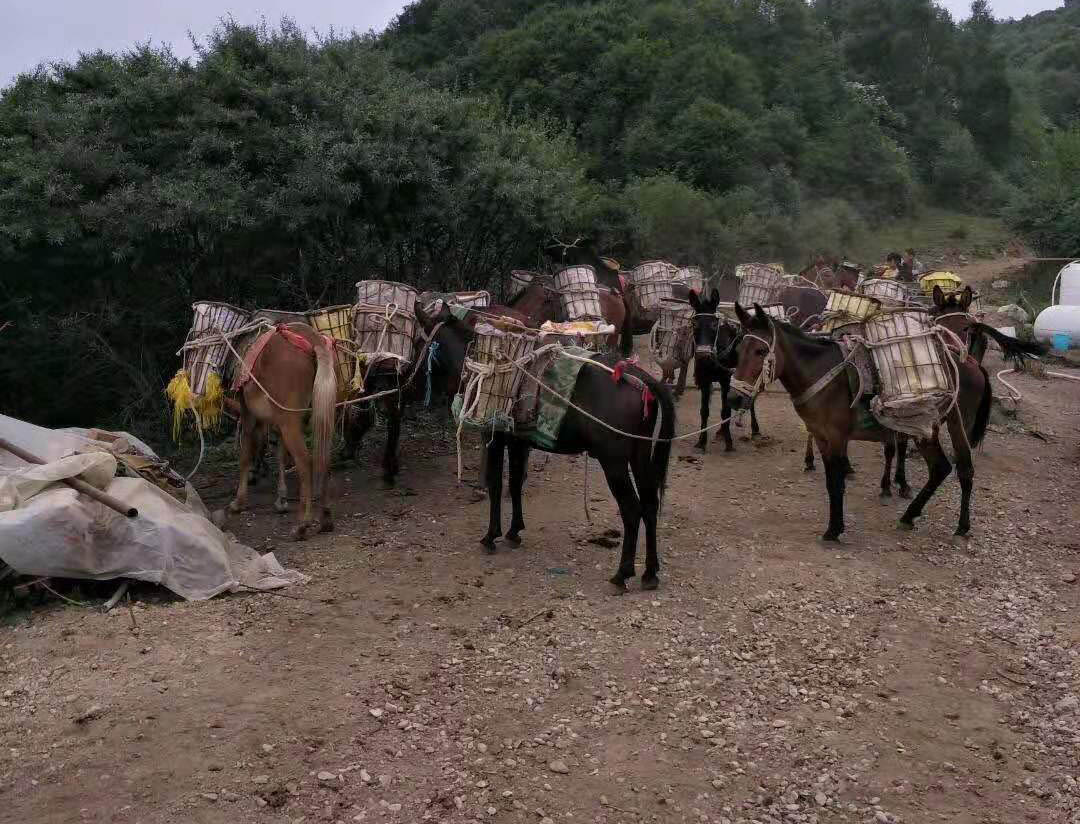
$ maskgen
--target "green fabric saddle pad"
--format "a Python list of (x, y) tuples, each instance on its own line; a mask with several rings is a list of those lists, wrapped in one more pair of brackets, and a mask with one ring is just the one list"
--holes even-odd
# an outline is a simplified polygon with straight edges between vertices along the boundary
[[(853, 409), (857, 428), (871, 431), (884, 429), (871, 410), (870, 405), (874, 395), (869, 393), (859, 396)], [(847, 376), (852, 397), (855, 398), (860, 389), (858, 374), (854, 368), (849, 368), (844, 371)]]
[[(568, 409), (567, 404), (552, 392), (569, 400), (573, 394), (580, 371), (586, 364), (574, 358), (564, 357), (561, 353), (568, 353), (581, 358), (590, 359), (595, 353), (581, 347), (565, 346), (540, 375), (541, 382), (552, 390), (540, 389), (535, 420), (532, 426), (519, 428), (517, 433), (539, 449), (550, 450), (555, 446)], [(529, 390), (525, 387), (523, 393)]]

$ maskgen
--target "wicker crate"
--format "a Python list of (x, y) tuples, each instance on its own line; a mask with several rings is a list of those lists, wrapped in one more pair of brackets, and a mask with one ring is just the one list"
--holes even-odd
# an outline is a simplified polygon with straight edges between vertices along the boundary
[(838, 338), (844, 335), (853, 335), (862, 336), (862, 322), (854, 319), (846, 315), (836, 315), (824, 317), (820, 324), (819, 329), (822, 333), (828, 334), (835, 338)]
[(880, 397), (885, 406), (914, 401), (932, 400), (952, 393), (952, 377), (944, 363), (945, 354), (934, 332), (933, 322), (928, 312), (921, 310), (903, 309), (883, 311), (864, 323), (864, 329), (879, 376), (881, 387)]
[(657, 280), (671, 281), (675, 276), (677, 269), (674, 265), (665, 261), (647, 261), (640, 264), (631, 271), (631, 281), (636, 284), (640, 284)]
[(695, 313), (693, 307), (689, 303), (675, 300), (665, 300), (659, 309), (659, 317), (650, 334), (650, 350), (658, 363), (672, 362), (682, 364), (688, 363), (694, 353), (693, 320)]
[(575, 346), (599, 353), (604, 353), (610, 348), (608, 344), (615, 331), (615, 327), (602, 321), (577, 321), (560, 323), (548, 321), (541, 326), (539, 342), (543, 344), (556, 343), (566, 346)]
[(705, 279), (701, 269), (695, 266), (681, 268), (677, 271), (674, 279), (678, 282), (685, 284), (688, 288), (696, 292), (700, 295), (703, 295), (705, 290)]
[(595, 272), (592, 266), (585, 265), (563, 267), (555, 274), (555, 286), (559, 293), (564, 316), (568, 321), (585, 320), (599, 320), (603, 318)]
[(761, 305), (763, 312), (770, 317), (774, 319), (786, 322), (789, 318), (787, 309), (782, 303), (774, 303), (772, 304)]
[(491, 296), (489, 292), (482, 290), (478, 291), (464, 291), (452, 293), (450, 302), (467, 308), (482, 309), (488, 307), (491, 303)]
[(220, 335), (234, 332), (250, 323), (250, 313), (231, 305), (218, 302), (198, 302), (193, 305), (193, 323), (186, 340), (190, 344), (206, 339), (206, 344), (187, 349), (183, 356), (183, 368), (187, 373), (192, 395), (201, 396), (205, 394), (209, 377), (215, 373), (224, 385), (232, 370), (231, 356), (228, 345), (220, 339)]
[(755, 263), (737, 265), (736, 270), (736, 276), (740, 281), (737, 300), (742, 306), (750, 306), (756, 303), (763, 305), (776, 303), (784, 286), (784, 274), (770, 265)]
[(880, 311), (881, 303), (877, 299), (853, 293), (833, 290), (829, 292), (825, 311), (831, 315), (845, 315), (855, 320), (865, 320)]
[(352, 345), (354, 331), (353, 314), (354, 310), (352, 306), (340, 305), (315, 311), (308, 314), (308, 323), (318, 332), (335, 340), (335, 371), (337, 375), (339, 394), (343, 395), (347, 394), (351, 386), (355, 372), (356, 360)]
[(644, 281), (635, 281), (635, 287), (636, 295), (641, 309), (648, 313), (658, 313), (666, 301), (675, 300), (672, 282), (670, 278), (663, 278)]
[(357, 293), (357, 304), (386, 307), (392, 305), (410, 314), (415, 314), (415, 310), (418, 294), (416, 289), (406, 284), (381, 280), (367, 280), (356, 283)]
[(893, 280), (875, 278), (863, 281), (858, 290), (865, 296), (876, 299), (883, 306), (892, 307), (909, 305), (912, 296), (910, 291), (903, 283)]
[(919, 283), (923, 293), (927, 295), (932, 294), (935, 286), (940, 286), (943, 291), (947, 293), (959, 290), (963, 285), (963, 281), (952, 272), (942, 271), (938, 271), (924, 275), (919, 278)]
[(523, 371), (513, 364), (518, 363), (523, 366), (536, 347), (537, 337), (535, 332), (518, 333), (501, 329), (486, 323), (479, 323), (476, 328), (474, 340), (465, 358), (462, 377), (463, 392), (460, 413), (461, 423), (477, 427), (504, 430), (512, 428), (514, 407), (517, 402), (523, 378)]
[(510, 277), (510, 281), (507, 299), (511, 302), (526, 289), (530, 286), (536, 276), (535, 272), (524, 270), (512, 270)]
[(418, 334), (419, 326), (416, 315), (392, 306), (359, 304), (353, 308), (354, 348), (356, 359), (356, 367), (353, 377), (353, 388), (362, 390), (363, 379), (373, 370), (391, 370), (403, 373), (414, 358), (414, 342)]

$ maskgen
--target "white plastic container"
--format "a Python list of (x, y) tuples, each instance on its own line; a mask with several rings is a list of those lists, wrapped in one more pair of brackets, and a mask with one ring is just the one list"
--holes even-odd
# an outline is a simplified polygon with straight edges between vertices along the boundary
[(1055, 305), (1047, 308), (1040, 312), (1034, 323), (1034, 337), (1039, 342), (1053, 344), (1055, 335), (1065, 334), (1071, 336), (1071, 348), (1080, 345), (1080, 305)]
[[(1068, 264), (1060, 270), (1055, 282), (1058, 297), (1055, 303), (1066, 306), (1080, 306), (1080, 259)], [(1051, 302), (1054, 303), (1054, 292), (1052, 288)]]

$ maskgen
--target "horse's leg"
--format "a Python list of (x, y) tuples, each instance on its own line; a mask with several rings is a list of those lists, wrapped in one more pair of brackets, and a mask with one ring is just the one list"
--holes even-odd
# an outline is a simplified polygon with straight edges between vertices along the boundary
[(687, 374), (689, 370), (689, 362), (685, 362), (680, 366), (678, 381), (673, 395), (677, 398), (681, 397), (685, 391), (687, 380)]
[[(253, 460), (248, 474), (249, 480), (249, 485), (253, 486), (257, 485), (261, 475), (265, 474), (266, 466), (266, 450), (269, 444), (269, 427), (261, 424), (257, 424), (257, 436), (258, 440), (254, 452)], [(240, 436), (243, 437), (242, 431)]]
[(292, 413), (279, 425), (279, 432), (288, 452), (292, 456), (299, 480), (299, 516), (298, 523), (292, 533), (294, 540), (303, 540), (314, 525), (312, 514), (312, 461), (305, 440), (301, 415)]
[(834, 445), (817, 439), (817, 445), (825, 467), (827, 489), (830, 509), (829, 524), (823, 536), (823, 541), (838, 542), (841, 534), (845, 531), (843, 501), (845, 492), (847, 457), (846, 452), (847, 444)]
[(895, 439), (889, 439), (884, 442), (884, 473), (881, 482), (881, 488), (880, 497), (887, 498), (892, 497), (891, 482), (892, 466), (893, 460), (896, 454), (896, 444)]
[(527, 464), (529, 455), (529, 447), (527, 442), (516, 438), (511, 438), (508, 444), (509, 476), (509, 484), (512, 506), (512, 515), (510, 527), (506, 537), (507, 542), (517, 546), (521, 543), (520, 532), (525, 528), (522, 505), (522, 490), (526, 475)]
[(895, 478), (895, 482), (898, 488), (898, 494), (901, 499), (911, 499), (911, 490), (906, 477), (906, 460), (908, 452), (909, 435), (897, 433), (896, 438), (897, 452)]
[(974, 470), (972, 453), (962, 417), (958, 408), (952, 410), (948, 417), (947, 423), (952, 441), (957, 474), (961, 487), (961, 500), (959, 521), (955, 534), (959, 536), (967, 536), (970, 530), (970, 506), (973, 486)]
[(609, 487), (618, 504), (623, 524), (623, 544), (619, 567), (610, 581), (621, 593), (626, 591), (626, 580), (634, 577), (637, 539), (642, 513), (641, 505), (631, 480), (628, 462), (623, 458), (606, 458), (600, 460)]
[(809, 472), (815, 471), (814, 448), (814, 437), (808, 433), (806, 446), (804, 471)]
[(707, 451), (708, 433), (706, 430), (708, 424), (710, 407), (710, 401), (712, 390), (712, 376), (703, 377), (699, 382), (700, 394), (700, 407), (701, 429), (696, 445), (697, 448), (703, 451)]
[(402, 410), (395, 399), (392, 406), (383, 407), (387, 421), (387, 432), (383, 463), (383, 483), (385, 487), (390, 488), (394, 487), (396, 483), (396, 476), (399, 470), (398, 457), (398, 449), (401, 427)]
[(730, 405), (729, 397), (731, 377), (731, 373), (726, 370), (722, 370), (719, 374), (721, 402), (721, 417), (723, 422), (717, 437), (723, 437), (725, 444), (725, 452), (735, 451), (731, 434), (731, 426), (730, 419), (732, 412)]
[(346, 418), (345, 435), (344, 458), (349, 460), (354, 459), (363, 438), (375, 422), (375, 413), (374, 402), (351, 406)]
[(288, 510), (288, 494), (286, 478), (286, 461), (287, 453), (283, 437), (279, 437), (277, 445), (277, 470), (278, 476), (276, 498), (273, 505), (274, 510), (280, 514), (285, 514)]
[(945, 479), (950, 474), (952, 467), (940, 443), (939, 437), (935, 434), (932, 438), (919, 442), (919, 448), (928, 466), (928, 479), (926, 484), (916, 496), (900, 519), (900, 527), (909, 529), (913, 528), (915, 519), (920, 516), (926, 503)]
[(658, 573), (660, 566), (657, 548), (657, 526), (659, 507), (659, 490), (653, 472), (650, 449), (638, 447), (635, 451), (631, 466), (639, 497), (646, 534), (646, 564), (642, 579), (642, 590), (655, 590), (659, 585)]
[(750, 408), (751, 428), (751, 438), (759, 437), (761, 433), (756, 414), (756, 398), (751, 400)]
[(261, 424), (249, 413), (245, 413), (241, 428), (241, 446), (239, 458), (239, 481), (236, 496), (229, 506), (230, 511), (234, 513), (242, 512), (247, 506), (247, 498), (251, 467), (255, 454), (261, 443)]
[(485, 471), (489, 503), (489, 526), (486, 535), (482, 538), (481, 542), (490, 554), (495, 552), (495, 539), (502, 536), (501, 523), (501, 496), (502, 492), (504, 437), (502, 433), (494, 433), (490, 442), (486, 448), (486, 462)]

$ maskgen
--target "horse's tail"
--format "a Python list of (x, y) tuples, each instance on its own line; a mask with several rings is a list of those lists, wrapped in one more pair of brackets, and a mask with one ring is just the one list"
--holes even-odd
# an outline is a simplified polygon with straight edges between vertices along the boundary
[(660, 423), (656, 441), (653, 449), (651, 461), (653, 473), (659, 495), (658, 514), (662, 507), (676, 422), (675, 406), (670, 389), (643, 370), (638, 370), (638, 375), (656, 399), (659, 409)]
[(993, 392), (991, 380), (985, 368), (980, 365), (979, 369), (984, 379), (984, 386), (982, 396), (969, 439), (970, 444), (973, 448), (978, 446), (985, 436), (989, 421), (993, 398)]
[(620, 341), (619, 345), (621, 354), (625, 359), (631, 356), (633, 348), (633, 321), (630, 303), (624, 296), (623, 301), (625, 312), (624, 320), (620, 334)]
[(333, 345), (320, 337), (314, 345), (317, 367), (312, 393), (312, 422), (313, 440), (312, 461), (314, 477), (313, 482), (315, 496), (325, 507), (328, 490), (328, 475), (333, 442), (337, 395), (337, 377), (335, 367), (335, 355)]
[(1001, 347), (1004, 357), (1018, 362), (1022, 361), (1025, 357), (1042, 356), (1046, 354), (1046, 347), (1036, 342), (1026, 342), (1007, 335), (992, 326), (982, 323), (978, 323), (974, 325), (975, 331), (980, 332), (990, 337)]

